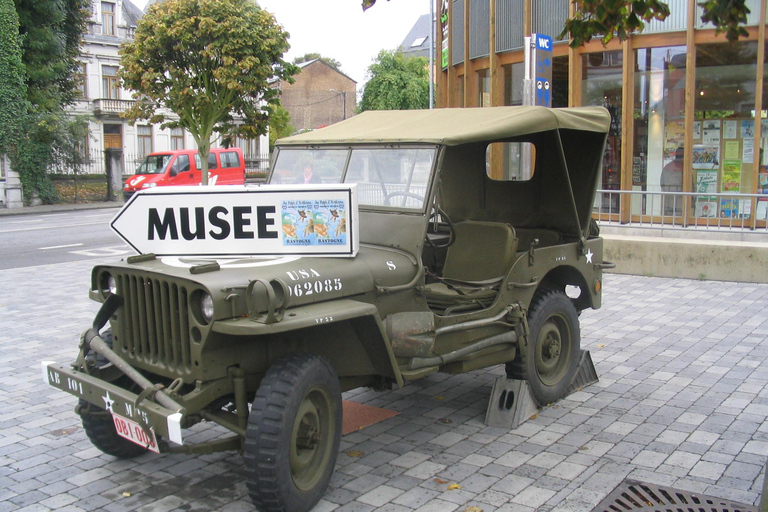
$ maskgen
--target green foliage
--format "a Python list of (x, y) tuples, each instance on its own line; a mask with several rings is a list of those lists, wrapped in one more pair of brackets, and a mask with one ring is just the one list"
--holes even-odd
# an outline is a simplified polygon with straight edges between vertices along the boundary
[[(267, 131), (269, 107), (279, 104), (279, 89), (270, 87), (271, 80), (280, 79), (289, 81), (298, 68), (282, 59), (288, 48), (288, 35), (269, 13), (261, 9), (251, 0), (166, 0), (152, 5), (138, 25), (133, 43), (123, 45), (120, 75), (125, 86), (134, 91), (136, 102), (124, 115), (131, 120), (147, 119), (154, 123), (162, 122), (164, 127), (181, 127), (190, 132), (197, 144), (205, 168), (212, 134), (217, 131), (226, 139), (257, 137)], [(171, 110), (179, 119), (165, 116), (163, 109)], [(207, 183), (207, 173), (203, 171), (203, 179)], [(237, 116), (242, 122), (234, 122)]]
[(311, 61), (316, 59), (320, 59), (335, 69), (341, 72), (341, 64), (338, 60), (331, 58), (322, 56), (321, 54), (313, 52), (302, 55), (302, 56), (294, 58), (293, 64), (297, 65), (302, 63)]
[(401, 51), (381, 51), (373, 63), (368, 69), (369, 79), (364, 88), (359, 111), (374, 110), (393, 110), (424, 109), (429, 108), (429, 83), (428, 60), (423, 57), (406, 58)]
[(697, 4), (704, 9), (704, 13), (701, 17), (702, 21), (712, 23), (716, 28), (716, 33), (719, 34), (725, 31), (727, 39), (731, 42), (735, 42), (741, 36), (747, 36), (748, 32), (741, 26), (747, 23), (747, 16), (751, 11), (746, 7), (745, 0), (707, 0)]
[[(600, 35), (603, 43), (606, 44), (616, 36), (623, 42), (632, 32), (642, 32), (646, 22), (655, 19), (663, 21), (670, 13), (668, 4), (659, 0), (571, 0), (577, 10), (573, 18), (568, 19), (562, 32), (558, 35), (558, 39), (570, 38), (570, 47), (578, 47), (588, 42), (595, 36)], [(739, 37), (749, 35), (743, 27), (750, 11), (746, 6), (746, 0), (706, 0), (697, 4), (704, 9), (702, 21), (713, 24), (718, 35), (725, 31), (727, 40), (731, 42), (737, 41)], [(373, 6), (377, 0), (363, 0), (362, 5), (363, 11)]]
[(281, 105), (276, 105), (272, 110), (269, 117), (269, 147), (271, 152), (277, 139), (289, 136), (295, 131), (295, 127), (291, 124), (290, 113)]
[(19, 23), (13, 0), (0, 0), (0, 154), (6, 153), (12, 149), (17, 141), (21, 124), (27, 110), (24, 68), (22, 61), (21, 40), (19, 33)]
[(23, 61), (26, 68), (29, 101), (37, 111), (53, 112), (71, 103), (76, 98), (77, 88), (74, 72), (79, 64), (80, 42), (85, 30), (90, 8), (90, 0), (15, 0), (20, 23), (20, 33), (24, 37), (23, 48)]

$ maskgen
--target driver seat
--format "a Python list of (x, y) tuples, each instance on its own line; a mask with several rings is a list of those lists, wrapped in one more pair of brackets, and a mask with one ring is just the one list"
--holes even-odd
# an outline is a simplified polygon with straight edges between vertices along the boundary
[(446, 309), (452, 306), (476, 304), (484, 308), (491, 304), (498, 293), (499, 286), (509, 271), (515, 259), (518, 242), (513, 226), (505, 223), (473, 221), (463, 221), (454, 225), (454, 243), (448, 248), (442, 275), (437, 282), (426, 285), (426, 298), (429, 305), (438, 308)]

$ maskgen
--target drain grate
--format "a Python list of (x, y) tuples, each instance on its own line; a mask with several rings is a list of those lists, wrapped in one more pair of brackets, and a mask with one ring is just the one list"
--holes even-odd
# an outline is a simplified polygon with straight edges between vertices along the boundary
[(663, 487), (653, 484), (630, 480), (625, 480), (604, 499), (592, 512), (735, 512), (759, 512), (757, 507), (691, 492)]

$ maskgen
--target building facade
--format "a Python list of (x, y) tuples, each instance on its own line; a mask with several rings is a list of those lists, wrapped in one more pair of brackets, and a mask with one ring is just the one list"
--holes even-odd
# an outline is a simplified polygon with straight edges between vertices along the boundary
[(316, 59), (299, 64), (300, 73), (294, 75), (295, 83), (281, 82), (279, 85), (281, 89), (281, 104), (289, 112), (292, 124), (297, 131), (315, 129), (335, 123), (354, 115), (356, 110), (356, 82), (321, 59)]
[[(601, 190), (607, 191), (599, 196), (594, 208), (613, 220), (652, 219), (675, 224), (709, 224), (713, 218), (739, 218), (751, 227), (765, 227), (768, 205), (768, 173), (768, 97), (764, 89), (766, 6), (765, 0), (746, 0), (750, 12), (746, 28), (749, 35), (733, 45), (701, 19), (701, 9), (694, 0), (669, 0), (670, 16), (664, 21), (647, 22), (645, 30), (622, 42), (615, 38), (605, 47), (598, 38), (579, 48), (570, 49), (566, 41), (555, 42), (552, 63), (552, 102), (554, 107), (601, 105), (609, 110), (613, 119), (604, 158)], [(557, 37), (570, 13), (568, 0), (444, 0), (436, 22), (438, 107), (476, 107), (523, 104), (524, 37), (533, 33)]]

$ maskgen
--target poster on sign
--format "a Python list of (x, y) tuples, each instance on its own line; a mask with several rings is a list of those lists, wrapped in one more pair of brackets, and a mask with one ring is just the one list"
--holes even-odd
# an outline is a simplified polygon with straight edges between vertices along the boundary
[(139, 253), (161, 256), (341, 256), (354, 257), (359, 249), (357, 184), (345, 185), (314, 185), (310, 186), (268, 185), (256, 187), (174, 187), (150, 189), (133, 196), (111, 222), (112, 229)]

